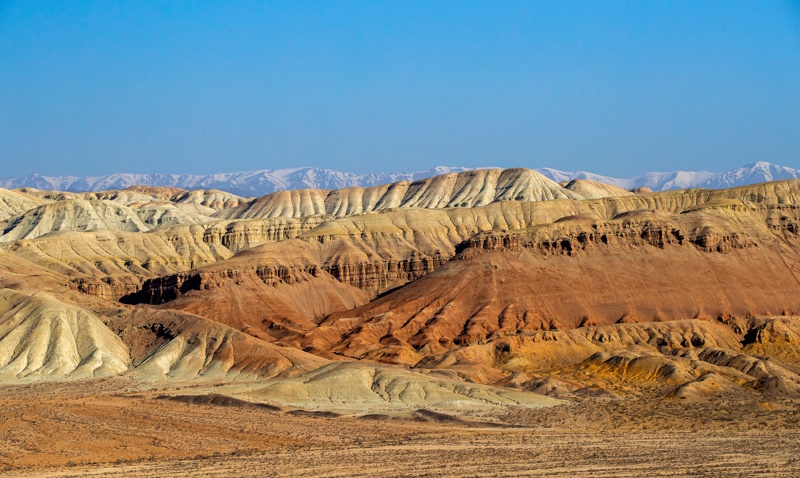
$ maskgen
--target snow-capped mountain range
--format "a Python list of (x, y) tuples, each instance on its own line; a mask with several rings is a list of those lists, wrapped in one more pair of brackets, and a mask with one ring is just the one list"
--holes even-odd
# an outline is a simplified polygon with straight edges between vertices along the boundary
[[(312, 167), (211, 174), (207, 175), (177, 174), (136, 174), (120, 173), (103, 176), (44, 176), (37, 174), (15, 179), (0, 180), (0, 187), (9, 189), (28, 187), (49, 190), (60, 190), (77, 192), (122, 189), (135, 185), (166, 186), (187, 189), (218, 189), (244, 196), (259, 196), (279, 190), (311, 188), (324, 189), (336, 189), (355, 186), (370, 186), (406, 180), (412, 181), (442, 174), (465, 171), (472, 168), (438, 166), (430, 169), (408, 173), (387, 173), (359, 174)], [(709, 188), (724, 188), (782, 179), (800, 178), (800, 170), (760, 161), (723, 173), (700, 171), (651, 172), (631, 178), (615, 178), (584, 171), (568, 172), (550, 168), (540, 168), (535, 170), (554, 181), (561, 182), (577, 179), (587, 179), (614, 185), (627, 189), (647, 187), (655, 191), (698, 187)]]
[(175, 187), (185, 189), (218, 189), (246, 197), (264, 195), (278, 190), (311, 188), (318, 189), (337, 189), (355, 186), (369, 186), (406, 180), (413, 181), (424, 178), (448, 173), (465, 171), (471, 168), (437, 166), (430, 169), (408, 173), (386, 173), (360, 174), (310, 167), (211, 174), (207, 175), (179, 174), (142, 174), (118, 173), (105, 176), (46, 176), (35, 174), (20, 178), (0, 180), (0, 187), (8, 189), (28, 187), (45, 190), (56, 190), (78, 192), (124, 189), (135, 185)]
[(800, 178), (800, 169), (796, 169), (760, 161), (722, 173), (703, 171), (650, 172), (631, 178), (615, 178), (584, 171), (570, 172), (565, 172), (549, 168), (541, 168), (536, 170), (557, 182), (569, 181), (575, 179), (587, 179), (614, 185), (626, 189), (646, 187), (656, 191), (693, 188), (712, 188), (719, 189), (784, 179), (795, 179)]

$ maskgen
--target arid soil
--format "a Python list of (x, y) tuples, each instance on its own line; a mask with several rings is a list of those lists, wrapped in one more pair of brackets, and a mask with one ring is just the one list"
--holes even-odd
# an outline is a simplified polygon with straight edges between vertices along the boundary
[(244, 402), (190, 403), (160, 398), (166, 390), (139, 390), (141, 385), (120, 379), (4, 387), (0, 394), (0, 457), (4, 476), (506, 476), (796, 476), (800, 471), (800, 409), (796, 401), (707, 403), (688, 406), (674, 401), (640, 399), (617, 402), (585, 400), (550, 408), (504, 410), (488, 416), (470, 416), (459, 419), (436, 414), (389, 418), (385, 416), (312, 416), (256, 406)]

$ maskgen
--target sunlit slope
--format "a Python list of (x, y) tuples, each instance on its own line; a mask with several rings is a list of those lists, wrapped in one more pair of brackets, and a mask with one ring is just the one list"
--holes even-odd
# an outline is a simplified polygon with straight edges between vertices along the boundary
[(0, 294), (7, 310), (0, 317), (0, 377), (13, 379), (34, 378), (46, 379), (92, 377), (117, 374), (127, 370), (130, 361), (128, 350), (118, 336), (111, 331), (97, 316), (81, 308), (64, 303), (48, 295), (41, 293), (26, 297), (14, 291), (2, 289)]
[(0, 242), (9, 242), (23, 239), (34, 238), (54, 232), (106, 230), (136, 232), (146, 231), (150, 229), (138, 216), (134, 209), (107, 200), (91, 201), (80, 199), (71, 199), (44, 204), (8, 219), (1, 225), (4, 233), (0, 237)]
[(336, 217), (345, 217), (371, 212), (400, 208), (440, 209), (455, 207), (472, 207), (485, 205), (495, 201), (509, 200), (526, 201), (543, 201), (555, 199), (583, 199), (580, 195), (566, 189), (535, 171), (524, 169), (488, 169), (457, 173), (451, 173), (414, 182), (401, 182), (368, 188), (350, 188), (331, 191), (317, 190), (290, 190), (277, 192), (257, 199), (250, 203), (218, 213), (217, 217), (226, 218), (300, 217), (315, 215), (328, 215)]
[(362, 363), (339, 362), (330, 364), (294, 378), (285, 379), (256, 390), (241, 393), (242, 397), (285, 406), (309, 408), (330, 411), (358, 412), (397, 411), (412, 409), (433, 409), (458, 411), (512, 406), (535, 407), (551, 406), (561, 404), (558, 400), (532, 393), (468, 383), (438, 373), (424, 373)]
[(4, 221), (9, 218), (17, 215), (41, 205), (43, 201), (37, 197), (26, 194), (22, 192), (4, 189), (0, 188), (0, 221)]

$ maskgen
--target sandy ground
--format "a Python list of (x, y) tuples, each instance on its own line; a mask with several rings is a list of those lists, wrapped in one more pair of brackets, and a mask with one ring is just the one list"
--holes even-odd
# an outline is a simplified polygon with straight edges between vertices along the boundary
[(336, 416), (312, 416), (240, 403), (197, 404), (159, 398), (165, 390), (147, 390), (132, 382), (111, 380), (4, 387), (0, 392), (0, 473), (12, 476), (528, 476), (800, 476), (800, 405), (792, 401), (688, 404), (665, 400), (587, 401), (544, 409), (503, 409), (491, 416), (450, 419), (434, 415), (403, 418)]

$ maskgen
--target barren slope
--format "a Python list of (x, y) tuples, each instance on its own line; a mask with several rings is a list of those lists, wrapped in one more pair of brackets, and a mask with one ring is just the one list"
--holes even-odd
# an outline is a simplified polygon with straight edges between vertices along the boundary
[(349, 413), (368, 413), (419, 409), (454, 410), (460, 411), (508, 406), (537, 407), (558, 405), (558, 401), (537, 394), (467, 383), (434, 373), (424, 373), (383, 366), (377, 366), (358, 363), (336, 362), (297, 377), (284, 379), (255, 390), (238, 393), (237, 396), (260, 400), (279, 405)]
[(562, 198), (569, 199), (583, 199), (580, 195), (563, 188), (535, 171), (523, 169), (487, 169), (442, 175), (413, 182), (401, 182), (367, 188), (356, 187), (331, 191), (317, 190), (290, 190), (277, 192), (260, 198), (236, 208), (220, 212), (217, 216), (223, 218), (303, 217), (315, 215), (330, 215), (336, 217), (346, 217), (364, 213), (399, 208), (440, 209), (454, 207), (476, 207), (503, 200), (542, 201)]
[(378, 347), (384, 350), (390, 345), (408, 345), (425, 354), (469, 343), (497, 334), (513, 334), (519, 331), (627, 322), (647, 322), (727, 315), (800, 313), (800, 283), (791, 265), (800, 263), (796, 250), (780, 243), (769, 232), (746, 234), (746, 228), (735, 234), (704, 218), (694, 230), (692, 214), (666, 218), (647, 215), (634, 219), (629, 217), (603, 224), (567, 225), (537, 230), (526, 236), (490, 235), (474, 237), (460, 254), (439, 270), (356, 310), (331, 315), (317, 330), (307, 336), (305, 343), (359, 357)]
[(0, 377), (15, 379), (31, 378), (46, 379), (89, 377), (118, 374), (126, 370), (130, 361), (127, 349), (120, 339), (97, 317), (86, 310), (58, 301), (52, 297), (42, 293), (28, 297), (7, 289), (1, 289), (0, 294), (7, 310), (0, 317)]
[(270, 378), (280, 375), (295, 375), (324, 365), (328, 361), (293, 348), (279, 347), (216, 322), (212, 322), (190, 314), (172, 311), (159, 311), (151, 309), (139, 309), (130, 314), (120, 315), (109, 324), (131, 349), (134, 366), (128, 375), (147, 382), (165, 379), (176, 381), (207, 380), (253, 380)]
[(151, 229), (138, 216), (135, 210), (107, 200), (89, 201), (82, 199), (73, 199), (44, 204), (8, 219), (0, 225), (4, 231), (0, 237), (0, 242), (8, 242), (39, 237), (53, 232), (68, 231), (89, 231), (106, 229), (110, 230), (136, 232), (145, 231)]
[(38, 206), (43, 202), (38, 198), (19, 191), (14, 191), (0, 188), (0, 221), (4, 221), (10, 218)]

